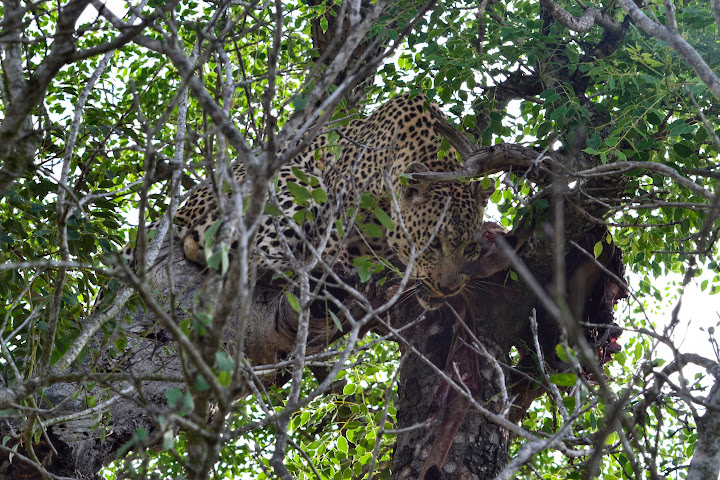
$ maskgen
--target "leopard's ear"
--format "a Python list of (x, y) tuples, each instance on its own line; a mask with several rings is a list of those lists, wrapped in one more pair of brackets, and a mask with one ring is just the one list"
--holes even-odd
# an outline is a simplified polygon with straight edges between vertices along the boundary
[(409, 199), (411, 200), (424, 198), (431, 187), (431, 182), (423, 180), (414, 179), (412, 176), (413, 173), (420, 173), (429, 172), (429, 168), (425, 165), (419, 162), (411, 162), (406, 168), (404, 172), (404, 176), (402, 184), (402, 194), (404, 199)]
[(486, 188), (482, 188), (482, 181), (471, 181), (470, 184), (471, 192), (473, 196), (476, 200), (481, 211), (484, 213), (484, 211), (490, 198), (495, 191), (495, 185), (493, 180), (490, 187)]

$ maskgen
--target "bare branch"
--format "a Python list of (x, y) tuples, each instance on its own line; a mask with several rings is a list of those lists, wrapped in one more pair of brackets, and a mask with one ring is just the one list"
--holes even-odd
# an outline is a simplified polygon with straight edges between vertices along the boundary
[(604, 176), (625, 173), (637, 169), (658, 173), (671, 178), (680, 185), (697, 194), (709, 200), (713, 200), (715, 198), (714, 194), (701, 186), (681, 175), (676, 170), (669, 166), (663, 164), (652, 162), (628, 161), (599, 165), (590, 169), (575, 173), (570, 175), (580, 178), (586, 178), (592, 176)]
[(593, 7), (584, 7), (582, 15), (578, 18), (573, 16), (553, 0), (541, 0), (541, 5), (559, 22), (570, 30), (582, 33), (588, 32), (592, 27), (596, 23), (605, 29), (614, 33), (618, 33), (622, 32), (622, 25), (598, 9)]
[(418, 180), (440, 182), (453, 182), (462, 179), (478, 177), (501, 171), (518, 170), (529, 170), (537, 167), (541, 158), (535, 150), (515, 144), (500, 143), (496, 145), (476, 148), (465, 160), (462, 169), (452, 172), (425, 172), (413, 173), (413, 178)]

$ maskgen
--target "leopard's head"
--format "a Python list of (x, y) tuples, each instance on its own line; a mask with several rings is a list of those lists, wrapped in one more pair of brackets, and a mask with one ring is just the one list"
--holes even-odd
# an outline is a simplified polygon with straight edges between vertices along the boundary
[[(439, 308), (447, 299), (460, 293), (471, 278), (462, 271), (463, 266), (479, 257), (481, 249), (479, 242), (485, 208), (495, 188), (483, 189), (479, 180), (466, 183), (448, 183), (413, 180), (411, 176), (400, 188), (398, 205), (410, 238), (400, 229), (396, 211), (392, 218), (397, 226), (388, 236), (388, 245), (406, 265), (412, 254), (409, 239), (415, 247), (415, 252), (423, 251), (415, 261), (412, 272), (415, 279), (417, 297), (421, 305), (429, 309)], [(426, 165), (413, 161), (406, 169), (407, 174), (429, 171)]]

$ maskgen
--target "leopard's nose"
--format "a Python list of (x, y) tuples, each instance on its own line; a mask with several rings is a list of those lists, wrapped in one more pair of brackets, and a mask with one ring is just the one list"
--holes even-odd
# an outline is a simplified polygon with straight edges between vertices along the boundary
[(458, 285), (448, 286), (440, 285), (439, 284), (438, 289), (443, 295), (449, 296), (453, 296), (459, 293), (462, 289), (462, 285)]

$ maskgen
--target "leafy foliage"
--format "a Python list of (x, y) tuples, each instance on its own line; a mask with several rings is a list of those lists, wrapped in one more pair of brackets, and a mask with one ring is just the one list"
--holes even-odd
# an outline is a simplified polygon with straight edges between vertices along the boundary
[[(720, 292), (720, 268), (717, 262), (717, 222), (703, 192), (718, 192), (720, 104), (678, 53), (631, 25), (620, 46), (605, 56), (589, 48), (606, 41), (604, 30), (597, 25), (585, 33), (573, 32), (550, 18), (537, 1), (493, 2), (482, 12), (475, 1), (440, 0), (406, 33), (420, 6), (410, 1), (393, 2), (368, 35), (385, 46), (401, 41), (401, 47), (377, 71), (378, 82), (364, 88), (364, 104), (372, 106), (402, 90), (424, 93), (440, 104), (471, 141), (484, 147), (505, 142), (565, 152), (595, 161), (594, 167), (623, 162), (648, 162), (671, 169), (629, 168), (613, 180), (624, 184), (619, 199), (597, 195), (596, 201), (613, 206), (596, 222), (606, 222), (633, 276), (636, 303), (620, 306), (617, 313), (636, 331), (654, 328), (645, 311), (677, 297), (675, 289), (661, 289), (657, 279), (688, 272), (702, 278), (699, 289), (713, 296)], [(98, 69), (108, 42), (119, 37), (113, 24), (100, 14), (77, 21), (77, 50), (104, 48), (58, 70), (30, 120), (42, 138), (31, 169), (11, 184), (0, 202), (0, 335), (4, 344), (0, 364), (5, 388), (33, 375), (44, 355), (55, 366), (82, 333), (99, 291), (104, 290), (106, 303), (119, 288), (122, 274), (104, 267), (118, 263), (116, 252), (135, 237), (135, 225), (158, 219), (171, 206), (171, 168), (176, 163), (180, 92), (186, 81), (166, 55), (135, 42), (121, 43), (108, 57), (108, 68)], [(138, 16), (178, 18), (175, 31), (159, 21), (142, 32), (151, 41), (175, 35), (197, 62), (195, 75), (238, 130), (251, 151), (265, 149), (295, 113), (311, 108), (307, 94), (328, 64), (314, 63), (322, 54), (312, 40), (313, 21), (327, 33), (333, 4), (296, 2), (230, 5), (220, 11), (215, 4), (182, 1), (145, 3)], [(656, 469), (668, 477), (684, 469), (695, 448), (697, 425), (691, 408), (666, 387), (649, 405), (643, 398), (652, 379), (655, 341), (644, 335), (624, 335), (623, 350), (605, 368), (613, 390), (628, 399), (623, 411), (637, 423), (623, 432), (633, 434), (630, 444), (604, 422), (609, 409), (574, 372), (550, 372), (549, 381), (561, 391), (562, 406), (547, 396), (534, 403), (521, 426), (539, 437), (555, 435), (563, 409), (581, 411), (572, 432), (588, 445), (604, 444), (611, 453), (600, 460), (604, 479), (638, 476), (630, 456), (651, 452)], [(316, 398), (292, 414), (288, 428), (294, 444), (287, 458), (287, 470), (299, 478), (360, 478), (375, 458), (379, 479), (388, 477), (394, 437), (384, 432), (396, 425), (394, 373), (399, 355), (394, 344), (368, 340), (337, 379), (346, 381), (342, 391)], [(243, 154), (228, 141), (200, 98), (189, 95), (182, 162), (184, 179), (191, 184), (206, 178), (209, 187), (220, 191), (230, 163)], [(252, 475), (271, 478), (274, 437), (262, 406), (250, 398), (235, 404), (230, 420), (234, 434), (220, 450), (217, 477)], [(549, 186), (512, 172), (496, 176), (495, 219), (510, 229), (523, 220), (541, 227), (552, 220)], [(26, 81), (39, 70), (53, 44), (60, 3), (43, 1), (21, 15), (24, 28), (20, 51)], [(720, 64), (717, 27), (708, 5), (678, 0), (675, 18), (685, 37), (716, 73)], [(125, 317), (106, 321), (99, 329), (109, 337), (99, 351), (85, 348), (75, 361), (123, 358), (133, 334)], [(176, 478), (184, 472), (177, 459), (187, 455), (187, 436), (169, 431), (160, 454), (147, 453), (145, 467)], [(552, 478), (585, 478), (574, 464), (550, 449), (538, 452), (524, 468)], [(298, 170), (289, 188), (298, 205), (324, 204), (330, 199), (317, 180)], [(358, 207), (373, 214), (375, 221), (357, 226), (369, 237), (379, 238), (397, 225), (366, 195)], [(397, 271), (383, 259), (364, 257), (354, 261), (361, 282), (392, 278)], [(166, 400), (174, 415), (187, 419), (193, 410), (191, 394), (178, 388), (166, 390)], [(213, 253), (214, 240), (208, 242), (208, 265), (226, 275), (231, 259), (228, 249)], [(230, 385), (232, 359), (223, 352), (212, 365), (222, 386)], [(112, 396), (110, 390), (99, 394), (90, 380), (80, 390), (89, 409)], [(198, 336), (211, 325), (211, 317), (198, 315), (180, 326), (187, 334)], [(330, 126), (349, 122), (356, 109), (344, 103), (330, 115)], [(265, 395), (272, 409), (285, 404), (290, 387)], [(687, 383), (689, 392), (701, 396), (708, 383), (700, 373)], [(585, 179), (575, 164), (568, 168), (568, 187)], [(195, 392), (208, 390), (208, 379), (194, 375), (190, 381)], [(293, 219), (302, 226), (316, 221), (309, 208)], [(305, 306), (290, 290), (284, 296), (297, 313)], [(625, 14), (607, 1), (608, 14), (620, 23)], [(579, 4), (560, 1), (574, 17), (583, 13)], [(139, 432), (126, 446), (143, 445), (148, 432)], [(104, 431), (108, 418), (98, 414), (94, 428)], [(271, 45), (278, 19), (283, 29), (277, 45)], [(1, 111), (4, 119), (11, 107), (4, 90)], [(592, 253), (598, 258), (609, 241), (599, 241)], [(310, 378), (301, 387), (306, 394), (318, 385)], [(662, 2), (650, 2), (664, 23)], [(268, 203), (266, 213), (280, 217), (280, 209)], [(524, 443), (518, 439), (510, 453), (517, 453)], [(222, 54), (208, 45), (223, 45)], [(76, 140), (69, 135), (79, 125)]]

